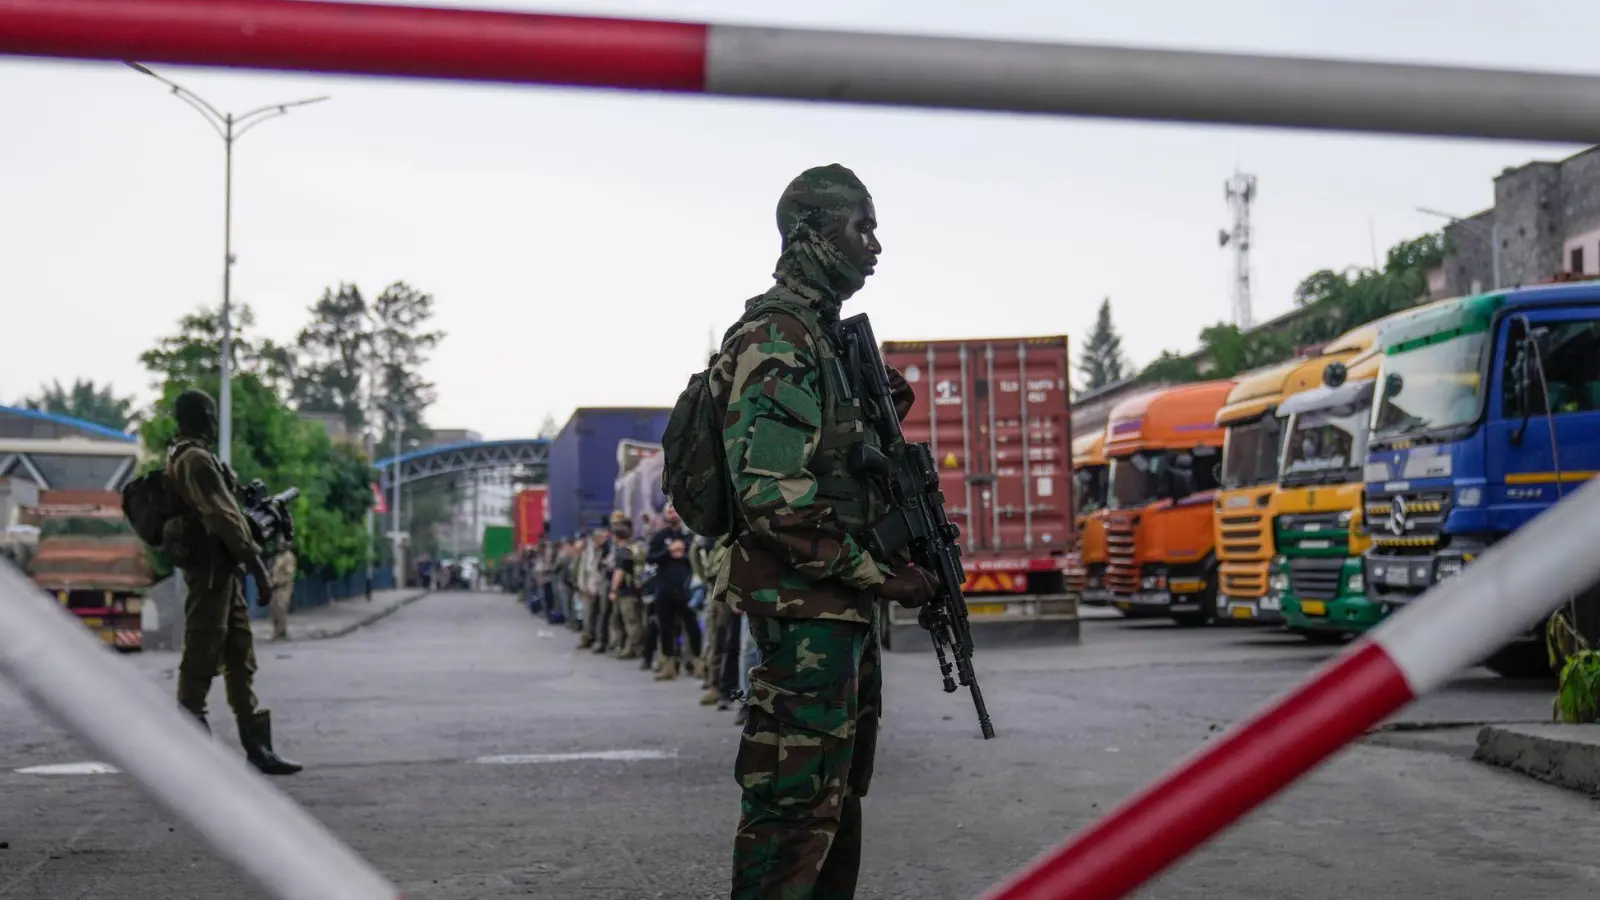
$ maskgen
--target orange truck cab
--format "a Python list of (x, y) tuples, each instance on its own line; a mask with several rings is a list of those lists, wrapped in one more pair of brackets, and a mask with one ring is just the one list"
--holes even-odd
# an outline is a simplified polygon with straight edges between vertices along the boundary
[(1215, 424), (1216, 417), (1236, 383), (1230, 379), (1175, 386), (1126, 400), (1112, 409), (1106, 431), (1106, 455), (1110, 458), (1108, 506), (1106, 583), (1116, 608), (1129, 615), (1166, 615), (1183, 625), (1201, 625), (1216, 615), (1217, 584), (1213, 501), (1219, 478), (1224, 431)]
[(1109, 463), (1104, 453), (1105, 433), (1101, 431), (1074, 440), (1072, 450), (1075, 510), (1078, 539), (1075, 548), (1068, 555), (1066, 574), (1068, 592), (1077, 595), (1081, 603), (1092, 605), (1108, 605), (1111, 597), (1103, 584), (1107, 560), (1105, 526), (1107, 510)]
[(1346, 362), (1372, 346), (1378, 333), (1374, 325), (1364, 325), (1332, 340), (1315, 357), (1292, 360), (1241, 378), (1217, 416), (1216, 424), (1227, 432), (1222, 461), (1221, 488), (1216, 498), (1216, 542), (1220, 576), (1219, 617), (1279, 624), (1284, 618), (1275, 597), (1269, 590), (1269, 569), (1274, 556), (1273, 525), (1276, 514), (1277, 486), (1285, 423), (1275, 412), (1286, 399), (1321, 386), (1325, 368), (1332, 362)]

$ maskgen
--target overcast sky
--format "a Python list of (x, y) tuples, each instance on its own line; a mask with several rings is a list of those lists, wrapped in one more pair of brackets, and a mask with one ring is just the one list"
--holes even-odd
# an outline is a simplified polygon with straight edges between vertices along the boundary
[[(440, 393), (429, 424), (476, 429), (491, 438), (532, 435), (547, 412), (563, 420), (576, 405), (668, 405), (745, 299), (765, 289), (778, 246), (772, 211), (780, 188), (802, 167), (836, 161), (852, 167), (875, 193), (886, 251), (877, 273), (851, 307), (870, 312), (882, 339), (1087, 333), (1098, 301), (1107, 295), (1136, 366), (1167, 348), (1192, 350), (1201, 327), (1229, 316), (1230, 255), (1216, 241), (1229, 220), (1222, 184), (1236, 166), (1259, 176), (1254, 242), (1256, 319), (1287, 311), (1295, 283), (1316, 269), (1368, 264), (1389, 245), (1440, 226), (1416, 205), (1468, 214), (1490, 205), (1492, 175), (1531, 158), (1561, 158), (1574, 147), (927, 112), (563, 90), (236, 73), (165, 66), (157, 69), (227, 111), (326, 93), (333, 100), (264, 124), (241, 139), (235, 150), (234, 297), (256, 309), (261, 334), (291, 340), (324, 287), (351, 280), (370, 296), (397, 279), (433, 293), (445, 339), (428, 370)], [(0, 309), (7, 326), (0, 356), (0, 403), (13, 403), (52, 379), (90, 378), (151, 397), (137, 357), (186, 312), (221, 299), (223, 144), (194, 110), (122, 65), (6, 60), (0, 62)], [(1340, 56), (1591, 71), (1600, 5), (1542, 0), (1517, 11), (1478, 0), (1347, 0), (1341, 3), (1151, 0), (1135, 4), (944, 0), (766, 3), (732, 0), (501, 1), (509, 9)]]

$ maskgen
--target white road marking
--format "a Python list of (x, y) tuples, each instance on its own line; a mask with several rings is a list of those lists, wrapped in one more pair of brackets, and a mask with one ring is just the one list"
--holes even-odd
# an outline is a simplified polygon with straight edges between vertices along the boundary
[(119, 774), (119, 770), (114, 766), (103, 763), (90, 761), (84, 762), (57, 764), (28, 767), (15, 770), (18, 774), (47, 775), (88, 775)]
[(548, 754), (527, 754), (488, 756), (470, 760), (476, 764), (531, 764), (589, 760), (623, 761), (627, 762), (676, 758), (679, 754), (674, 750), (627, 749)]

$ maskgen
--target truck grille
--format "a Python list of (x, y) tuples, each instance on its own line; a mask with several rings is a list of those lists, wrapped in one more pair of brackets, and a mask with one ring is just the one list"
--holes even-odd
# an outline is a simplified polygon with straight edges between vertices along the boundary
[(1139, 584), (1139, 571), (1135, 551), (1135, 535), (1139, 518), (1137, 514), (1113, 512), (1108, 518), (1106, 525), (1107, 552), (1108, 562), (1106, 567), (1105, 584), (1107, 589), (1118, 594), (1132, 594), (1137, 592)]
[(1223, 593), (1231, 597), (1246, 598), (1259, 598), (1267, 594), (1268, 564), (1272, 549), (1266, 530), (1268, 524), (1262, 513), (1236, 512), (1220, 516), (1219, 571)]
[(1344, 557), (1349, 555), (1349, 525), (1340, 523), (1340, 512), (1280, 515), (1276, 521), (1276, 539), (1279, 552), (1287, 556), (1307, 556)]
[(1331, 600), (1338, 596), (1344, 563), (1342, 558), (1297, 557), (1289, 559), (1289, 576), (1291, 590), (1302, 599)]
[(1448, 491), (1400, 492), (1385, 494), (1368, 494), (1364, 507), (1366, 528), (1375, 547), (1387, 554), (1401, 556), (1425, 556), (1435, 551), (1441, 543), (1443, 525), (1451, 509), (1451, 497)]

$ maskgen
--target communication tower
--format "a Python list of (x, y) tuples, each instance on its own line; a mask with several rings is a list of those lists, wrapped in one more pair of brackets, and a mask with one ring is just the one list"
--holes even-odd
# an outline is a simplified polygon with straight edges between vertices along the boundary
[(1232, 213), (1232, 230), (1219, 230), (1219, 247), (1232, 244), (1234, 257), (1233, 306), (1233, 323), (1242, 331), (1252, 328), (1250, 251), (1251, 239), (1250, 212), (1255, 197), (1257, 181), (1255, 175), (1237, 172), (1225, 183), (1225, 196)]

